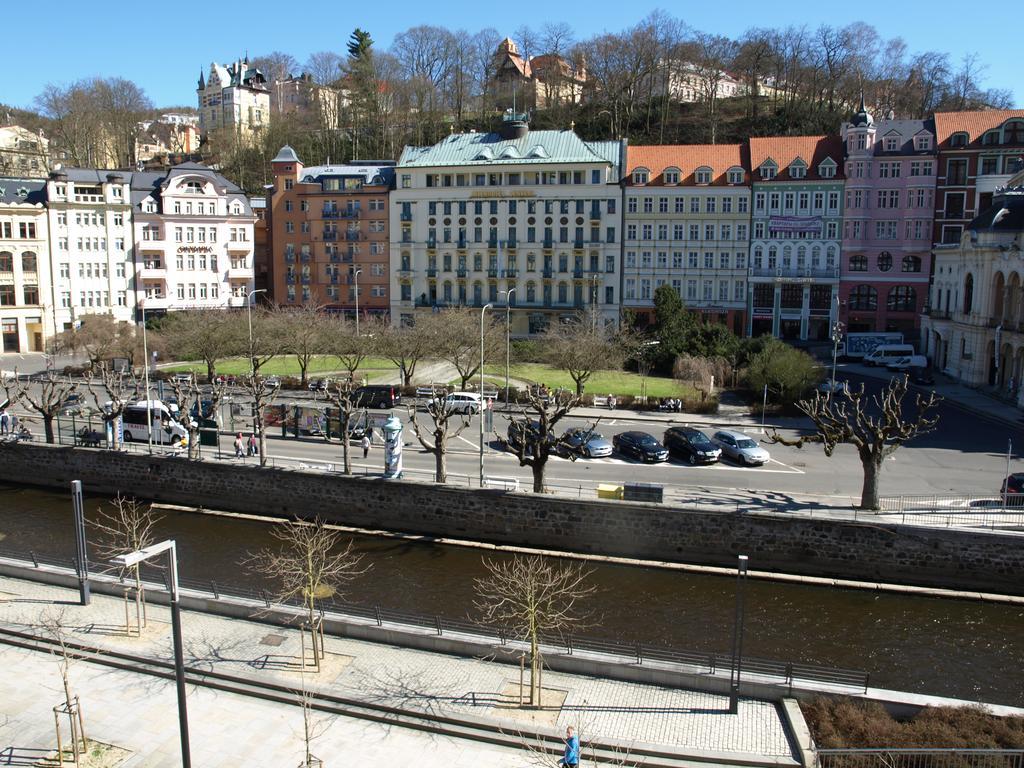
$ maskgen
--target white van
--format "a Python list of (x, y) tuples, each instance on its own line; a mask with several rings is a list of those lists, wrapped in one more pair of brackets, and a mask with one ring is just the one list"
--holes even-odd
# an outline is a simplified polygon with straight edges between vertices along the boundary
[(892, 360), (896, 358), (913, 356), (916, 352), (911, 344), (883, 344), (876, 347), (863, 358), (863, 363), (868, 366), (882, 365), (886, 365)]
[(446, 396), (443, 400), (444, 407), (454, 413), (459, 413), (467, 415), (471, 415), (479, 412), (481, 407), (481, 399), (479, 394), (472, 392), (453, 392)]
[(176, 421), (168, 407), (160, 400), (133, 402), (126, 406), (122, 414), (122, 434), (125, 442), (137, 441), (150, 442), (150, 433), (146, 417), (152, 417), (152, 442), (158, 444), (188, 444), (188, 431)]

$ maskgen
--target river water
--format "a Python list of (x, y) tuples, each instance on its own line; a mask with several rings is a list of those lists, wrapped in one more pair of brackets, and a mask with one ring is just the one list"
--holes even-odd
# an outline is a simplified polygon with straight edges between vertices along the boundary
[[(872, 686), (1004, 704), (1024, 706), (1024, 607), (752, 580), (747, 583), (747, 617), (744, 652), (753, 656), (870, 671)], [(589, 634), (629, 642), (640, 642), (691, 650), (728, 652), (732, 637), (735, 578), (636, 566), (596, 564), (591, 578), (599, 591), (591, 601), (601, 621)], [(372, 568), (349, 587), (346, 601), (464, 620), (473, 616), (473, 579), (484, 574), (481, 558), (502, 556), (473, 548), (363, 536), (354, 540)], [(214, 580), (221, 584), (259, 585), (259, 579), (238, 565), (247, 555), (272, 544), (271, 523), (172, 511), (159, 520), (157, 536), (177, 539), (182, 576), (192, 580)], [(0, 485), (0, 548), (73, 558), (74, 549), (70, 497), (32, 489)], [(87, 516), (92, 518), (105, 499), (86, 499)]]

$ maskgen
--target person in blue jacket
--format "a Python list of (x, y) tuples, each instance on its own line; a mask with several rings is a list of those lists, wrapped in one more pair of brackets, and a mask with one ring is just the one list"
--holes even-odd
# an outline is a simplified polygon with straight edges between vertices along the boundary
[(573, 726), (568, 726), (566, 731), (565, 744), (565, 748), (563, 758), (559, 760), (559, 765), (569, 768), (576, 768), (579, 763), (579, 751), (580, 749), (579, 738), (575, 735)]

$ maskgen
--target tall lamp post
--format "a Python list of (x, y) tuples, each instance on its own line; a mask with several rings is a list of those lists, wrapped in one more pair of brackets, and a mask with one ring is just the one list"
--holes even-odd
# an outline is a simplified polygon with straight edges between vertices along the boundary
[[(142, 316), (142, 329), (144, 352), (144, 385), (146, 397), (148, 454), (152, 454), (153, 450), (153, 444), (152, 435), (153, 431), (152, 418), (152, 406), (150, 394), (149, 373), (149, 368), (150, 362), (148, 352), (147, 331), (146, 327), (144, 303), (140, 301), (139, 306)], [(112, 423), (111, 428), (113, 429), (115, 425)]]
[(835, 296), (836, 314), (835, 321), (832, 328), (833, 355), (830, 393), (834, 393), (836, 384), (836, 373), (838, 349), (842, 336), (842, 331), (843, 325), (839, 318), (839, 314), (840, 302), (838, 294)]
[(744, 626), (744, 602), (748, 563), (748, 557), (744, 555), (738, 555), (735, 613), (732, 658), (730, 674), (729, 714), (737, 714), (742, 662), (742, 646)]
[(505, 398), (505, 406), (507, 411), (509, 407), (510, 366), (510, 313), (512, 297), (516, 290), (514, 287), (503, 292), (506, 296), (506, 353)]
[(485, 352), (484, 347), (484, 332), (485, 312), (494, 306), (490, 303), (486, 303), (481, 309), (480, 324), (480, 355), (479, 378), (480, 407), (478, 416), (480, 425), (479, 432), (480, 443), (479, 446), (479, 478), (480, 486), (482, 489), (484, 482), (484, 417), (483, 384)]
[(115, 557), (111, 560), (112, 564), (122, 567), (133, 566), (167, 552), (169, 559), (170, 587), (170, 605), (172, 621), (172, 634), (179, 723), (179, 729), (182, 763), (183, 768), (191, 768), (185, 681), (181, 627), (176, 549), (175, 541), (171, 539), (148, 547)]
[(359, 337), (359, 290), (358, 277), (361, 273), (361, 269), (357, 268), (353, 272), (355, 304), (355, 335)]
[(255, 373), (252, 362), (253, 354), (252, 316), (251, 310), (252, 306), (252, 300), (255, 295), (261, 293), (266, 293), (266, 289), (256, 289), (247, 293), (246, 301), (248, 325), (249, 350), (250, 366), (250, 375)]
[(80, 598), (81, 605), (86, 606), (90, 604), (90, 586), (88, 578), (88, 561), (84, 517), (84, 508), (82, 494), (82, 482), (74, 479), (71, 483), (72, 497), (76, 536), (76, 567), (79, 584)]

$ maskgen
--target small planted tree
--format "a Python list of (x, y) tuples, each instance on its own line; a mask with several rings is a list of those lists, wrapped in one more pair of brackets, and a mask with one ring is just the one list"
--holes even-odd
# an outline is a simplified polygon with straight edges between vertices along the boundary
[(20, 380), (15, 369), (15, 375), (11, 377), (3, 377), (2, 382), (7, 397), (12, 404), (20, 402), (40, 415), (44, 429), (45, 441), (50, 444), (55, 443), (54, 422), (66, 405), (69, 396), (77, 393), (79, 385), (68, 377), (61, 377), (49, 370), (37, 380), (38, 388), (35, 392), (31, 382)]
[(343, 588), (355, 578), (369, 570), (362, 562), (364, 556), (354, 551), (354, 544), (350, 539), (345, 546), (341, 546), (339, 534), (329, 529), (319, 519), (312, 522), (287, 522), (271, 528), (271, 535), (281, 543), (277, 549), (266, 549), (251, 555), (243, 562), (250, 572), (266, 578), (274, 585), (274, 596), (280, 602), (301, 601), (305, 615), (305, 623), (313, 635), (312, 643), (315, 666), (318, 671), (323, 652), (317, 631), (319, 601), (341, 596)]
[[(533, 476), (533, 492), (545, 493), (545, 472), (548, 461), (553, 454), (559, 453), (575, 461), (585, 440), (575, 446), (558, 434), (558, 423), (580, 404), (580, 396), (562, 389), (545, 398), (538, 392), (529, 392), (527, 408), (521, 409), (521, 415), (511, 419), (508, 439), (497, 436), (499, 443), (518, 458), (520, 466), (530, 466)], [(585, 430), (584, 437), (595, 428), (594, 424)]]
[[(425, 409), (431, 421), (430, 425), (420, 426), (415, 405), (409, 408), (410, 420), (414, 434), (424, 449), (435, 457), (435, 483), (445, 483), (447, 478), (446, 463), (448, 441), (462, 433), (471, 424), (467, 414), (457, 412), (455, 403), (447, 399), (444, 391), (434, 389)], [(456, 424), (451, 422), (456, 418)]]
[[(361, 407), (359, 389), (362, 382), (350, 376), (336, 379), (332, 378), (326, 381), (324, 395), (327, 401), (339, 412), (339, 430), (342, 449), (344, 474), (351, 474), (351, 458), (350, 443), (353, 423)], [(329, 439), (329, 429), (324, 429), (325, 439)]]
[(581, 606), (597, 589), (586, 581), (592, 571), (585, 568), (582, 562), (568, 562), (546, 557), (516, 555), (509, 559), (487, 559), (483, 561), (486, 574), (475, 580), (476, 607), (485, 622), (500, 627), (529, 644), (530, 688), (528, 701), (531, 706), (540, 706), (540, 675), (543, 661), (540, 644), (544, 633), (556, 633), (563, 637), (588, 625), (593, 616)]
[(942, 399), (934, 391), (927, 395), (916, 394), (914, 414), (904, 415), (903, 400), (909, 387), (906, 375), (892, 378), (879, 395), (866, 398), (863, 382), (859, 389), (849, 389), (834, 393), (816, 393), (812, 398), (798, 402), (797, 407), (811, 419), (816, 429), (816, 434), (793, 440), (785, 440), (773, 430), (769, 436), (770, 442), (799, 447), (807, 443), (821, 443), (827, 456), (831, 456), (838, 445), (851, 444), (857, 449), (863, 471), (863, 482), (860, 509), (879, 509), (879, 483), (884, 460), (895, 453), (901, 445), (921, 435), (934, 431), (938, 422), (938, 415), (934, 411)]
[[(115, 427), (127, 407), (138, 399), (139, 391), (138, 381), (133, 373), (120, 370), (114, 370), (105, 365), (99, 367), (100, 380), (98, 385), (94, 385), (92, 378), (88, 382), (88, 388), (93, 398), (96, 409), (106, 424), (110, 425), (109, 432), (112, 436), (110, 446), (114, 451), (122, 448), (119, 431)], [(147, 427), (152, 430), (152, 423)]]
[(62, 717), (67, 717), (71, 739), (71, 759), (76, 766), (80, 765), (80, 757), (87, 753), (88, 743), (79, 698), (72, 690), (70, 671), (73, 658), (67, 644), (68, 627), (63, 608), (56, 610), (49, 608), (44, 611), (39, 623), (44, 632), (55, 642), (57, 647), (53, 654), (57, 657), (59, 672), (61, 676), (64, 701), (53, 708), (57, 743), (57, 758), (61, 765), (65, 762), (61, 723)]
[[(143, 549), (155, 543), (154, 528), (161, 518), (153, 512), (152, 505), (139, 502), (135, 499), (118, 495), (111, 504), (101, 507), (95, 520), (90, 520), (89, 524), (98, 534), (97, 548), (101, 560), (108, 561), (118, 556)], [(146, 626), (145, 594), (140, 571), (141, 562), (128, 567), (128, 572), (135, 585), (136, 618), (138, 627)]]

